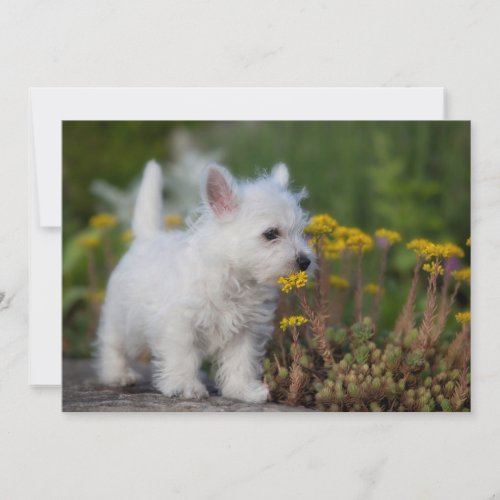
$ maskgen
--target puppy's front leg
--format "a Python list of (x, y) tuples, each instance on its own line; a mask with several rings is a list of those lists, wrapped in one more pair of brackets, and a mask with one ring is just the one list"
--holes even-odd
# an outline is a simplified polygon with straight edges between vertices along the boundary
[(224, 397), (236, 399), (252, 403), (260, 403), (266, 401), (270, 392), (267, 387), (260, 379), (262, 373), (261, 360), (263, 349), (263, 342), (259, 342), (257, 338), (248, 332), (245, 332), (231, 339), (226, 346), (222, 349), (218, 358), (218, 362), (219, 368), (216, 375), (216, 382)]
[(193, 332), (190, 326), (183, 321), (174, 321), (170, 318), (169, 325), (164, 328), (163, 332), (154, 349), (153, 372), (153, 385), (166, 396), (180, 396), (186, 398), (201, 398), (209, 396), (205, 386), (199, 379), (199, 374), (202, 358), (200, 351), (195, 345)]

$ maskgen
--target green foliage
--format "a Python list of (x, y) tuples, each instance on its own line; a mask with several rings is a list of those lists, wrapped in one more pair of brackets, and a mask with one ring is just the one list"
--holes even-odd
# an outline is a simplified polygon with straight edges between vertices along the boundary
[(368, 346), (364, 345), (360, 345), (362, 346), (357, 347), (354, 352), (354, 356), (356, 361), (359, 365), (362, 365), (367, 362), (369, 354), (369, 350)]
[(364, 343), (368, 341), (374, 335), (373, 326), (370, 318), (365, 318), (364, 322), (354, 324), (352, 327), (352, 331), (357, 342), (360, 343)]
[(470, 128), (467, 122), (179, 122), (86, 122), (65, 122), (63, 127), (64, 221), (73, 230), (84, 225), (98, 207), (88, 190), (92, 181), (100, 177), (121, 188), (125, 188), (138, 177), (144, 164), (152, 157), (164, 162), (172, 157), (172, 145), (167, 139), (181, 127), (192, 133), (202, 150), (223, 150), (225, 163), (239, 176), (252, 177), (260, 169), (269, 168), (280, 160), (290, 165), (294, 186), (306, 186), (310, 194), (306, 204), (311, 211), (333, 213), (347, 225), (361, 225), (369, 232), (378, 227), (398, 227), (404, 236), (414, 235), (463, 241), (470, 233), (470, 226), (463, 216), (469, 213), (470, 159)]
[[(354, 351), (354, 359), (350, 352), (339, 359), (339, 352), (335, 356), (338, 360), (328, 371), (325, 378), (318, 358), (311, 353), (310, 357), (316, 359), (316, 364), (305, 367), (312, 377), (309, 386), (305, 387), (299, 403), (325, 411), (420, 411), (425, 412), (438, 411), (470, 411), (470, 397), (468, 383), (464, 388), (466, 396), (462, 401), (457, 398), (456, 393), (460, 377), (464, 370), (468, 371), (468, 364), (461, 369), (449, 367), (443, 372), (435, 370), (435, 366), (446, 357), (446, 349), (438, 349), (433, 356), (425, 356), (420, 352), (396, 345), (397, 341), (393, 340), (381, 346), (381, 356), (374, 355), (378, 348), (370, 350), (367, 344), (355, 347), (354, 339), (349, 342), (348, 349)], [(266, 358), (264, 362), (265, 380), (271, 390), (273, 399), (277, 401), (285, 401), (287, 392), (288, 372), (283, 366), (279, 367), (271, 358)]]
[(329, 327), (326, 332), (327, 339), (331, 342), (340, 346), (343, 345), (347, 338), (347, 330), (344, 328), (337, 328)]
[(405, 361), (409, 371), (411, 372), (415, 371), (419, 371), (423, 368), (425, 361), (424, 355), (421, 352), (415, 351), (407, 354)]
[(90, 185), (95, 179), (102, 178), (114, 185), (124, 189), (136, 178), (147, 161), (152, 158), (165, 159), (168, 152), (166, 141), (166, 136), (173, 127), (167, 122), (148, 121), (140, 122), (73, 121), (64, 121), (63, 126), (63, 188), (64, 228), (66, 235), (85, 226), (88, 220), (96, 211), (96, 201), (90, 193)]

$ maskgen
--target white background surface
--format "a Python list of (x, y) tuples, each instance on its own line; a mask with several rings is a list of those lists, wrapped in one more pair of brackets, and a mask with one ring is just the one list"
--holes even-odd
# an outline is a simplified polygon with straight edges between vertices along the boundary
[[(491, 499), (500, 498), (500, 334), (497, 321), (500, 236), (496, 217), (500, 209), (500, 67), (498, 63), (500, 7), (498, 0), (482, 1), (436, 0), (324, 1), (216, 1), (68, 2), (48, 1), (4, 1), (0, 19), (0, 152), (0, 287), (7, 295), (8, 307), (0, 312), (0, 497), (5, 499), (196, 498), (228, 499), (251, 498)], [(473, 120), (473, 413), (453, 415), (219, 414), (150, 414), (65, 415), (60, 412), (60, 389), (34, 389), (27, 386), (27, 217), (29, 148), (28, 87), (39, 85), (124, 85), (129, 86), (198, 85), (445, 86), (448, 93), (448, 117)]]

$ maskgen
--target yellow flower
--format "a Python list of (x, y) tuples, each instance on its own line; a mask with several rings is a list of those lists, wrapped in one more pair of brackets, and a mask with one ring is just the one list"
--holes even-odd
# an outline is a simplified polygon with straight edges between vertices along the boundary
[(462, 269), (454, 271), (451, 273), (455, 280), (460, 281), (465, 281), (470, 283), (471, 274), (471, 270), (470, 267), (467, 267)]
[(462, 324), (469, 323), (471, 319), (471, 315), (470, 311), (465, 311), (467, 312), (460, 312), (455, 315), (455, 319), (458, 320), (456, 321)]
[(90, 234), (89, 234), (81, 236), (78, 240), (78, 243), (82, 246), (87, 249), (91, 249), (95, 248), (99, 246), (100, 242), (99, 238), (97, 236)]
[(444, 243), (446, 244), (437, 245), (438, 249), (441, 253), (443, 258), (447, 258), (454, 257), (463, 258), (464, 256), (464, 251), (458, 246), (452, 243)]
[(341, 289), (345, 289), (349, 288), (349, 284), (347, 280), (339, 276), (335, 275), (330, 275), (329, 280), (330, 285), (337, 288)]
[(376, 295), (379, 293), (380, 289), (380, 288), (377, 284), (373, 283), (368, 283), (364, 288), (365, 293), (367, 293), (372, 295)]
[(130, 243), (134, 238), (134, 237), (133, 233), (131, 229), (126, 229), (122, 234), (121, 239), (122, 237), (122, 242), (126, 244)]
[[(359, 235), (360, 230), (356, 228), (341, 226), (336, 226), (331, 235), (323, 239), (323, 253), (326, 259), (332, 260), (339, 258), (347, 248), (347, 239), (351, 236)], [(312, 238), (309, 242), (310, 246), (314, 248), (317, 241), (317, 238)]]
[(183, 224), (184, 220), (179, 214), (169, 214), (164, 217), (164, 220), (167, 227), (171, 227), (178, 226), (182, 224)]
[(308, 320), (303, 316), (289, 316), (291, 317), (283, 318), (280, 322), (280, 329), (284, 331), (289, 327), (293, 327), (300, 326), (308, 322)]
[(349, 236), (357, 234), (360, 232), (360, 229), (355, 227), (339, 226), (337, 227), (336, 227), (333, 233), (333, 236), (338, 239), (347, 239)]
[(375, 236), (379, 242), (380, 240), (380, 246), (384, 247), (391, 246), (397, 242), (401, 241), (401, 236), (399, 232), (382, 228), (375, 231)]
[(278, 284), (282, 285), (282, 292), (288, 293), (294, 288), (299, 288), (304, 287), (307, 283), (308, 277), (305, 271), (299, 271), (301, 272), (294, 273), (288, 276), (284, 277), (280, 277), (278, 280)]
[(425, 239), (414, 239), (407, 244), (407, 249), (414, 250), (417, 255), (421, 256), (428, 260), (435, 257), (436, 258), (464, 257), (464, 253), (462, 249), (453, 243), (437, 244), (431, 242)]
[(344, 239), (348, 236), (349, 232), (349, 228), (345, 226), (337, 226), (333, 232), (333, 237), (337, 239)]
[(373, 247), (373, 240), (370, 236), (355, 227), (354, 229), (351, 229), (350, 233), (347, 238), (346, 242), (346, 246), (352, 251), (357, 254), (361, 254), (372, 249)]
[(437, 261), (434, 261), (429, 263), (425, 263), (422, 267), (423, 270), (431, 274), (443, 275), (444, 274), (444, 270), (442, 265)]
[(98, 229), (103, 229), (115, 227), (117, 223), (116, 217), (110, 214), (106, 213), (101, 213), (91, 217), (89, 223), (91, 227)]
[(417, 255), (425, 257), (433, 248), (434, 244), (429, 241), (430, 240), (424, 239), (414, 239), (407, 244), (407, 248), (414, 251)]
[(328, 238), (324, 241), (323, 250), (324, 256), (328, 259), (335, 259), (339, 257), (345, 249), (346, 245), (345, 240), (341, 239), (332, 239)]
[(309, 223), (303, 231), (308, 234), (319, 235), (331, 234), (338, 225), (337, 221), (327, 214), (320, 214), (312, 217)]
[(471, 237), (469, 237), (466, 241), (466, 246), (470, 247), (471, 245)]

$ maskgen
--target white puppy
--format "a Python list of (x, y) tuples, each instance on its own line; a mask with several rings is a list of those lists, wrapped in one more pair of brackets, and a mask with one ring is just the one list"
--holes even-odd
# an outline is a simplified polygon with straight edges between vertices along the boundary
[(157, 163), (151, 161), (146, 167), (138, 196), (132, 224), (135, 240), (112, 274), (108, 286), (97, 338), (97, 370), (101, 382), (110, 385), (125, 385), (135, 383), (137, 376), (128, 363), (148, 346), (153, 356), (153, 385), (165, 395), (198, 398), (207, 396), (207, 390), (198, 377), (203, 358), (212, 358), (217, 364), (216, 382), (223, 396), (250, 402), (262, 402), (267, 399), (268, 389), (262, 381), (261, 359), (273, 330), (273, 319), (278, 295), (277, 280), (280, 276), (307, 269), (313, 256), (302, 234), (307, 217), (298, 204), (304, 194), (287, 191), (289, 176), (287, 167), (282, 164), (275, 166), (271, 174), (250, 182), (237, 183), (225, 167), (211, 166), (206, 169), (201, 189), (203, 202), (200, 216), (187, 231), (163, 232), (162, 207), (162, 172)]

